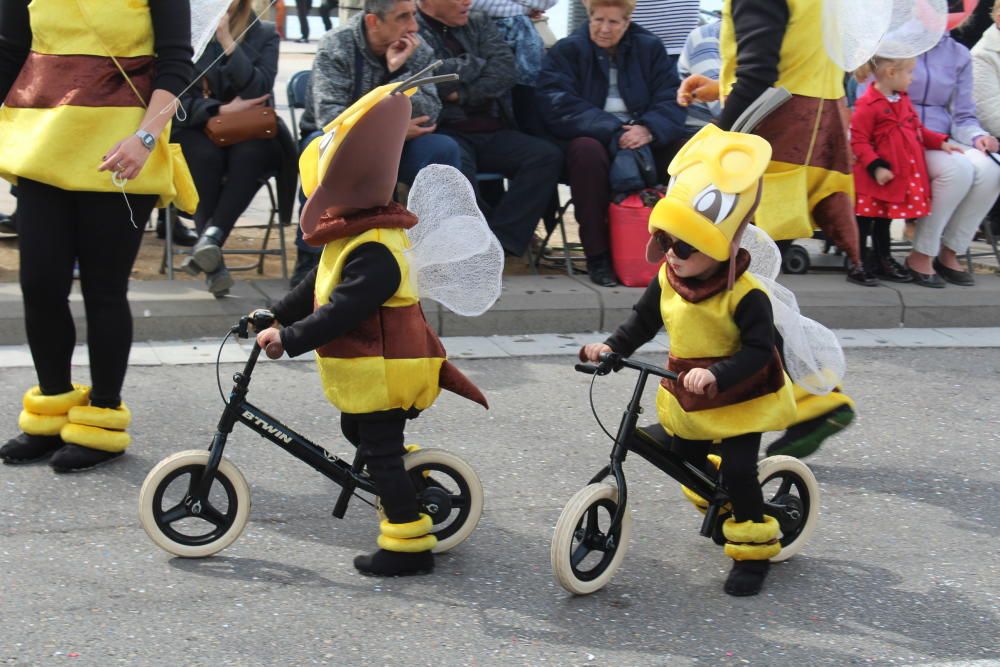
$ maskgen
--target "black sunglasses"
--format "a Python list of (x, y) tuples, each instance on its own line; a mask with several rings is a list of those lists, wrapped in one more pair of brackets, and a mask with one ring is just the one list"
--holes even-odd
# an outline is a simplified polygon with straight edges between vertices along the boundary
[(699, 252), (696, 248), (687, 243), (674, 238), (663, 232), (658, 231), (654, 233), (654, 237), (658, 245), (664, 254), (673, 249), (675, 256), (683, 260), (690, 258), (692, 254)]

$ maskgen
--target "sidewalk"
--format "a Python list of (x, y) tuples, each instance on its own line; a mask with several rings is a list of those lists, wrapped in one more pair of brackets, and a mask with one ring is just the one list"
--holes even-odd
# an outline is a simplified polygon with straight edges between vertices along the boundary
[[(908, 284), (864, 288), (847, 284), (842, 273), (816, 272), (803, 276), (782, 276), (780, 281), (796, 293), (802, 313), (834, 329), (953, 328), (1000, 327), (1000, 276), (977, 274), (977, 286), (970, 288), (951, 286), (937, 291)], [(559, 275), (505, 276), (502, 297), (488, 313), (476, 318), (462, 318), (429, 301), (423, 304), (427, 319), (441, 336), (478, 336), (546, 333), (559, 334), (611, 330), (627, 316), (642, 290), (635, 288), (598, 288), (582, 277)], [(282, 280), (237, 281), (230, 297), (215, 299), (194, 281), (132, 281), (130, 292), (137, 341), (161, 341), (215, 337), (224, 333), (242, 314), (274, 302), (287, 291), (287, 283)], [(24, 344), (23, 308), (18, 283), (0, 283), (0, 345)], [(79, 341), (86, 339), (82, 301), (76, 284), (71, 300)]]

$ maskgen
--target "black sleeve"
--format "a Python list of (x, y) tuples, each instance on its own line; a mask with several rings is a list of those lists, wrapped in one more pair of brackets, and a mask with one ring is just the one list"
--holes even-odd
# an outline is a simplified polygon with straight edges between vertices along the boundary
[(740, 332), (741, 349), (731, 356), (710, 366), (709, 370), (715, 375), (719, 391), (724, 391), (761, 370), (772, 360), (776, 343), (772, 309), (769, 297), (762, 290), (754, 289), (747, 293), (738, 305), (734, 314), (734, 320)]
[(731, 11), (737, 47), (736, 58), (735, 83), (725, 102), (719, 122), (721, 129), (729, 130), (745, 109), (778, 80), (778, 67), (782, 42), (790, 16), (786, 0), (732, 0)]
[(658, 276), (654, 276), (639, 300), (633, 307), (633, 311), (628, 318), (605, 342), (614, 351), (625, 356), (630, 356), (641, 346), (652, 339), (664, 327), (660, 310), (661, 289)]
[(314, 294), (317, 269), (313, 268), (298, 285), (290, 291), (278, 302), (270, 308), (280, 325), (287, 327), (310, 315), (314, 308)]
[(4, 100), (17, 77), (28, 55), (32, 39), (32, 35), (28, 10), (29, 0), (3, 0), (0, 4), (0, 101)]
[(281, 339), (286, 352), (291, 357), (313, 350), (353, 330), (369, 317), (396, 292), (400, 285), (401, 275), (398, 263), (389, 250), (383, 244), (373, 242), (360, 245), (350, 253), (343, 268), (340, 282), (332, 292), (329, 302), (307, 317), (282, 330)]
[(149, 0), (149, 5), (153, 28), (156, 60), (153, 90), (162, 89), (178, 96), (191, 81), (193, 77), (193, 51), (191, 39), (190, 3), (173, 0)]
[(883, 168), (891, 170), (891, 166), (890, 163), (883, 159), (879, 158), (872, 161), (866, 168), (869, 174), (873, 178), (875, 178), (875, 173), (879, 168)]
[(276, 30), (267, 30), (258, 24), (258, 30), (267, 33), (259, 51), (253, 50), (244, 43), (238, 45), (230, 55), (224, 56), (218, 67), (223, 79), (244, 99), (259, 97), (273, 91), (278, 69), (280, 38)]

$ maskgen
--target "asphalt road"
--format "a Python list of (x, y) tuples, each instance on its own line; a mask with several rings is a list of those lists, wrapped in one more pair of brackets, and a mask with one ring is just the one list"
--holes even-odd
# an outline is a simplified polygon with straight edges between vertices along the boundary
[[(56, 476), (46, 465), (0, 468), (0, 664), (329, 665), (778, 665), (917, 664), (997, 659), (1000, 587), (998, 470), (1000, 466), (1000, 368), (995, 350), (849, 350), (849, 390), (861, 405), (861, 419), (808, 460), (824, 491), (819, 528), (800, 556), (774, 567), (761, 597), (733, 599), (720, 590), (730, 563), (720, 548), (697, 534), (700, 516), (683, 500), (675, 483), (634, 456), (627, 465), (635, 531), (624, 564), (606, 589), (587, 597), (571, 597), (554, 582), (548, 554), (551, 531), (564, 504), (603, 465), (610, 449), (589, 412), (586, 377), (575, 373), (569, 358), (533, 358), (460, 362), (495, 405), (490, 412), (448, 394), (408, 429), (411, 441), (456, 452), (476, 467), (486, 491), (486, 512), (469, 540), (439, 560), (433, 576), (391, 580), (364, 578), (351, 568), (352, 556), (373, 548), (377, 522), (369, 506), (354, 502), (343, 521), (330, 517), (336, 486), (246, 429), (238, 429), (226, 451), (252, 484), (253, 509), (246, 533), (228, 549), (211, 559), (173, 559), (150, 542), (136, 519), (138, 490), (147, 472), (162, 458), (179, 450), (206, 447), (221, 409), (212, 366), (134, 367), (129, 371), (125, 396), (135, 414), (133, 449), (125, 459), (89, 473)], [(312, 365), (268, 363), (256, 374), (250, 399), (288, 424), (346, 454), (333, 409), (323, 400)], [(621, 374), (597, 381), (598, 412), (615, 426), (634, 379)], [(0, 402), (11, 410), (7, 422), (12, 430), (21, 393), (34, 379), (28, 369), (2, 370)]]

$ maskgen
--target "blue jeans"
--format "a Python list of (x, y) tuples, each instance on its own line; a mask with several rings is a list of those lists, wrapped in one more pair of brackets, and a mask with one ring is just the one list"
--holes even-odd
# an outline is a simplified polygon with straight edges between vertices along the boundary
[[(398, 172), (398, 180), (408, 186), (412, 184), (420, 170), (431, 164), (442, 164), (461, 169), (461, 153), (458, 144), (452, 137), (440, 134), (431, 133), (411, 139), (404, 144)], [(296, 246), (300, 252), (316, 255), (320, 255), (323, 249), (310, 246), (302, 240), (301, 227), (296, 230)], [(299, 147), (300, 153), (312, 140), (321, 135), (322, 131), (315, 131), (301, 141)], [(299, 193), (300, 207), (305, 201), (306, 197), (300, 188)]]

